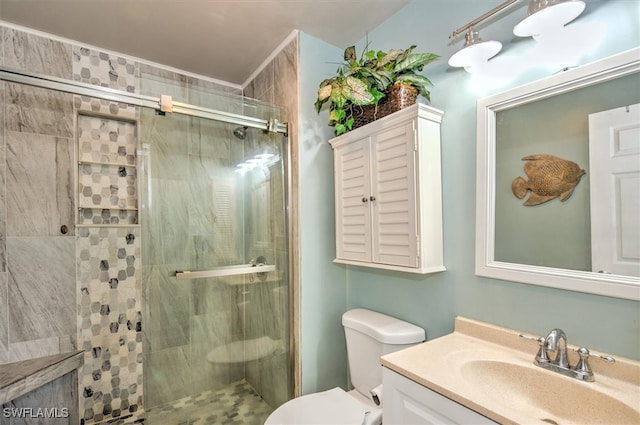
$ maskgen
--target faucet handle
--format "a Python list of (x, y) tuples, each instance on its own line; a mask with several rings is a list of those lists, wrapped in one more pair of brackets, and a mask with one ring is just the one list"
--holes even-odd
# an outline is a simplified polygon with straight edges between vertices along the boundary
[(585, 347), (582, 347), (572, 350), (576, 352), (580, 355), (581, 362), (584, 357), (585, 360), (589, 358), (589, 356), (596, 357), (609, 363), (615, 363), (615, 358), (614, 358), (610, 356), (601, 354), (591, 351)]
[(540, 362), (549, 362), (549, 358), (545, 349), (545, 338), (541, 336), (537, 337), (525, 334), (519, 334), (519, 338), (520, 337), (527, 340), (537, 341), (539, 345), (539, 349), (536, 355), (536, 360)]
[(573, 350), (578, 353), (580, 357), (580, 359), (573, 370), (579, 375), (580, 379), (590, 382), (592, 382), (595, 380), (593, 372), (589, 364), (588, 360), (590, 356), (596, 357), (606, 361), (610, 363), (614, 363), (615, 361), (614, 357), (602, 355), (591, 351), (585, 347), (581, 347)]
[(545, 338), (541, 336), (539, 337), (534, 336), (525, 334), (519, 334), (519, 338), (520, 337), (527, 340), (537, 341), (539, 343), (544, 343)]

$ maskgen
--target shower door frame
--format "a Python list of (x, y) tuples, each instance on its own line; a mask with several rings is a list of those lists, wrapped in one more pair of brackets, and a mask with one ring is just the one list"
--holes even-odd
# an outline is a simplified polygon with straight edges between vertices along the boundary
[(154, 109), (161, 114), (174, 113), (219, 121), (287, 135), (287, 123), (281, 123), (272, 118), (268, 120), (201, 107), (181, 102), (174, 102), (170, 96), (153, 97), (114, 89), (21, 70), (0, 66), (0, 80), (19, 83), (49, 89), (111, 101), (126, 103), (131, 105)]

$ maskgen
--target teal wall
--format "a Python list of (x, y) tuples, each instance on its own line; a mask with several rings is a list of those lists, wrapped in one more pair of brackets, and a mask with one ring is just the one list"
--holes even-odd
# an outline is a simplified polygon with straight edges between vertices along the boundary
[[(407, 320), (426, 328), (429, 340), (452, 332), (454, 316), (459, 315), (533, 333), (544, 334), (554, 327), (562, 327), (567, 333), (570, 342), (620, 356), (640, 359), (640, 303), (631, 301), (477, 277), (474, 272), (475, 222), (476, 100), (480, 98), (547, 76), (566, 66), (581, 65), (640, 45), (640, 1), (616, 0), (587, 1), (585, 13), (574, 23), (590, 27), (590, 38), (603, 31), (602, 40), (588, 40), (589, 53), (569, 63), (550, 59), (540, 53), (540, 47), (531, 39), (517, 39), (511, 29), (526, 13), (526, 1), (480, 28), (484, 40), (497, 39), (503, 43), (503, 52), (491, 61), (491, 78), (448, 67), (447, 60), (462, 44), (462, 38), (452, 43), (448, 37), (453, 31), (502, 2), (469, 0), (437, 1), (415, 0), (368, 34), (369, 47), (376, 49), (404, 48), (417, 43), (417, 52), (433, 52), (441, 55), (442, 59), (423, 70), (434, 83), (431, 105), (445, 111), (442, 126), (444, 241), (446, 272), (422, 276), (333, 264), (333, 171), (330, 147), (325, 142), (333, 135), (326, 125), (326, 114), (317, 115), (312, 106), (319, 82), (334, 73), (345, 46), (333, 47), (302, 33), (300, 48), (301, 138), (300, 142), (302, 273), (302, 347), (303, 393), (344, 385), (347, 378), (336, 375), (346, 370), (343, 336), (340, 320), (341, 309), (365, 307)], [(362, 52), (366, 39), (357, 44), (358, 53)]]
[(300, 238), (301, 278), (300, 299), (301, 323), (302, 393), (308, 393), (340, 386), (345, 387), (347, 374), (345, 341), (341, 323), (341, 316), (346, 310), (346, 278), (344, 269), (332, 263), (335, 254), (333, 175), (333, 154), (327, 140), (333, 136), (332, 130), (326, 124), (329, 115), (325, 112), (319, 116), (313, 107), (319, 82), (336, 71), (336, 64), (327, 63), (342, 55), (340, 49), (301, 33), (300, 38), (300, 112), (299, 147)]

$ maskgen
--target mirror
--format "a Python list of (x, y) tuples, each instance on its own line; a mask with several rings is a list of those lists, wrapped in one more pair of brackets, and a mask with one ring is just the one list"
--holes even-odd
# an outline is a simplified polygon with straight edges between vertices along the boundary
[[(626, 52), (479, 100), (477, 114), (476, 275), (640, 301), (640, 47)], [(622, 172), (610, 167), (620, 167), (609, 158), (623, 158)]]

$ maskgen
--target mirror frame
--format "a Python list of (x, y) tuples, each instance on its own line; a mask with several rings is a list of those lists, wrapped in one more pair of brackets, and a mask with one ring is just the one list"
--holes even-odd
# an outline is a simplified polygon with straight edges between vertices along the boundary
[(601, 60), (536, 81), (478, 100), (477, 105), (476, 224), (476, 240), (475, 273), (480, 276), (580, 292), (640, 301), (640, 278), (635, 277), (521, 264), (495, 261), (495, 231), (496, 131), (496, 113), (509, 108), (539, 100), (634, 73), (640, 72), (640, 46)]

